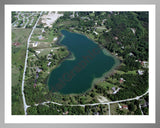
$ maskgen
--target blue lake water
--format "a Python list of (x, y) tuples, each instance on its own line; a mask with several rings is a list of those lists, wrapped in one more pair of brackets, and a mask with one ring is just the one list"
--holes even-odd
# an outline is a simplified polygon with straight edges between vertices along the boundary
[(60, 31), (64, 36), (63, 40), (59, 43), (66, 46), (70, 52), (74, 55), (75, 59), (73, 60), (67, 60), (62, 61), (62, 63), (50, 73), (48, 81), (49, 90), (53, 92), (59, 92), (63, 94), (83, 93), (84, 92), (91, 88), (93, 80), (96, 78), (102, 77), (103, 74), (111, 70), (115, 64), (115, 58), (109, 55), (107, 56), (97, 44), (85, 36), (80, 34), (74, 33), (64, 30)]

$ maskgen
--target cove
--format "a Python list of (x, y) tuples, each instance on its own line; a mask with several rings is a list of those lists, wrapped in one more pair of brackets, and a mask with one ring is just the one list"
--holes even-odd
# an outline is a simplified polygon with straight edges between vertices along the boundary
[(70, 52), (70, 53), (74, 55), (74, 59), (73, 60), (69, 60), (65, 59), (58, 67), (53, 70), (52, 71), (49, 76), (48, 81), (49, 90), (53, 92), (58, 92), (62, 94), (74, 94), (83, 93), (85, 92), (92, 87), (93, 79), (102, 77), (104, 73), (109, 72), (114, 66), (115, 68), (116, 61), (115, 63), (115, 58), (108, 53), (107, 52), (108, 55), (104, 54), (103, 50), (99, 47), (100, 46), (85, 36), (81, 34), (73, 33), (66, 30), (62, 30), (61, 33), (63, 34), (64, 38), (60, 42), (61, 45), (65, 45)]

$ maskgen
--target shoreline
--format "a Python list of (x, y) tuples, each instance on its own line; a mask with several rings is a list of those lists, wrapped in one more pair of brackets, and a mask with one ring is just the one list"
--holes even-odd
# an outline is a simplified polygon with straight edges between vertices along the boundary
[[(48, 87), (49, 91), (50, 91), (48, 83), (49, 78), (50, 80), (50, 75), (53, 70), (61, 66), (61, 63), (66, 60), (71, 61), (75, 60), (76, 59), (73, 53), (69, 51), (67, 47), (64, 45), (60, 43), (64, 38), (65, 36), (62, 34), (61, 33), (59, 39), (54, 43), (60, 46), (64, 46), (67, 50), (69, 53), (68, 55), (58, 62), (58, 64), (54, 67), (53, 67), (46, 78), (46, 83)], [(53, 93), (53, 92), (52, 91), (52, 93)]]
[[(102, 76), (97, 78), (93, 78), (92, 82), (91, 83), (91, 87), (85, 91), (80, 93), (74, 93), (66, 94), (58, 92), (51, 92), (54, 93), (58, 93), (62, 95), (66, 95), (70, 96), (77, 95), (83, 95), (85, 94), (92, 89), (93, 89), (94, 85), (99, 82), (104, 81), (106, 78), (107, 77), (113, 74), (114, 74), (116, 69), (119, 68), (119, 67), (121, 63), (118, 57), (111, 54), (112, 53), (97, 42), (92, 39), (87, 35), (85, 35), (81, 33), (76, 32), (67, 30), (68, 29), (63, 29), (61, 30), (66, 30), (73, 33), (79, 34), (85, 36), (89, 39), (93, 41), (94, 43), (98, 45), (98, 46), (102, 51), (104, 54), (104, 55), (113, 57), (113, 58), (115, 62), (110, 70), (102, 74)], [(61, 36), (63, 36), (63, 38), (59, 41), (55, 43), (59, 45), (60, 44), (62, 46), (60, 43), (63, 39), (64, 37), (62, 33)], [(70, 55), (68, 56), (64, 59), (61, 61), (67, 60), (67, 59)], [(66, 49), (70, 52), (68, 49), (68, 48)], [(53, 71), (55, 69), (54, 67)]]

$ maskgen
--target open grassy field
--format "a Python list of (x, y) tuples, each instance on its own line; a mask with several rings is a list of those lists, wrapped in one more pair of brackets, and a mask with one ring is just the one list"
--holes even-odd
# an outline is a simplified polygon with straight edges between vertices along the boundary
[(19, 84), (19, 77), (20, 73), (19, 68), (17, 68), (14, 64), (12, 67), (12, 86), (15, 86)]
[(17, 43), (24, 44), (21, 46), (26, 46), (26, 43), (28, 38), (31, 31), (31, 29), (13, 29), (12, 32), (12, 43), (19, 42)]
[(16, 42), (17, 42), (21, 45), (15, 46), (12, 45), (12, 81), (15, 81), (11, 84), (14, 86), (16, 84), (20, 84), (21, 82), (19, 80), (20, 70), (22, 70), (24, 66), (24, 62), (26, 53), (26, 48), (27, 40), (31, 31), (31, 29), (13, 29), (12, 32), (12, 44)]
[(104, 87), (108, 87), (111, 88), (115, 86), (114, 84), (109, 83), (105, 81), (99, 84)]
[(79, 22), (77, 21), (65, 20), (67, 21), (63, 21), (59, 23), (55, 24), (55, 26), (60, 27), (60, 26), (64, 26), (71, 25), (71, 24), (78, 25)]
[(44, 33), (43, 31), (42, 33), (43, 29), (41, 28), (36, 28), (31, 38), (30, 47), (33, 47), (33, 44), (37, 42), (38, 42), (38, 46), (37, 46), (33, 48), (35, 49), (39, 49), (48, 48), (52, 46), (55, 41), (54, 42), (54, 38), (57, 38), (57, 34), (55, 34), (53, 30), (48, 31), (50, 30), (44, 30)]
[[(31, 29), (13, 29), (12, 32), (12, 113), (13, 115), (17, 115), (24, 114), (23, 109), (23, 104), (21, 92), (21, 87), (23, 72), (24, 63), (26, 54), (26, 50), (27, 42), (29, 35), (31, 31)], [(13, 45), (14, 43), (18, 43), (18, 45)]]
[(100, 26), (102, 27), (97, 27), (96, 30), (98, 33), (102, 32), (107, 30), (105, 26)]
[(57, 47), (53, 48), (48, 48), (40, 49), (36, 49), (34, 50), (39, 51), (41, 52), (37, 55), (40, 57), (41, 56), (45, 56), (46, 54), (46, 56), (51, 52), (55, 53), (56, 51), (57, 53), (57, 49), (61, 48), (60, 47)]

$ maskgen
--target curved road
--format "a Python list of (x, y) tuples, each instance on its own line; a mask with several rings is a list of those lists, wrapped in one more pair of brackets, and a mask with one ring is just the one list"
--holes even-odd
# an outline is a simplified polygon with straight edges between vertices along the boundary
[(30, 107), (30, 106), (26, 104), (26, 102), (24, 92), (24, 85), (25, 75), (27, 64), (28, 55), (28, 51), (30, 39), (33, 33), (34, 29), (35, 29), (37, 24), (39, 20), (41, 15), (42, 15), (42, 12), (41, 12), (39, 17), (36, 22), (29, 36), (27, 43), (27, 49), (26, 54), (25, 63), (23, 75), (22, 84), (22, 96), (23, 100), (24, 108), (25, 115), (27, 115), (27, 108)]
[[(107, 104), (108, 106), (109, 111), (108, 109), (109, 113), (107, 114), (111, 115), (110, 108), (110, 104), (123, 102), (135, 100), (138, 100), (142, 97), (148, 93), (150, 92), (148, 90), (143, 94), (134, 98), (131, 98), (123, 100), (114, 101), (99, 103), (89, 104), (85, 104), (71, 105), (66, 105), (69, 106), (79, 106), (83, 107), (88, 106), (93, 106), (101, 104), (104, 104), (102, 105)], [(47, 103), (50, 103), (62, 106), (64, 104), (62, 104), (55, 102), (51, 101), (48, 101), (44, 102), (37, 104), (34, 105), (37, 106), (40, 104), (44, 105)], [(141, 111), (142, 115), (144, 115), (142, 109)], [(30, 107), (29, 105), (28, 107)]]
[[(69, 106), (79, 106), (83, 107), (88, 106), (93, 106), (101, 104), (108, 104), (108, 106), (110, 106), (110, 104), (123, 102), (135, 100), (138, 100), (142, 97), (148, 93), (150, 92), (148, 90), (143, 94), (134, 98), (131, 98), (123, 100), (114, 101), (99, 103), (89, 104), (85, 104), (71, 105), (66, 105)], [(45, 105), (43, 104), (50, 103), (51, 103), (59, 105), (64, 105), (56, 102), (48, 101), (47, 101), (42, 103), (36, 104), (34, 105), (37, 106), (40, 104)], [(111, 107), (109, 107), (109, 108), (110, 108)]]

